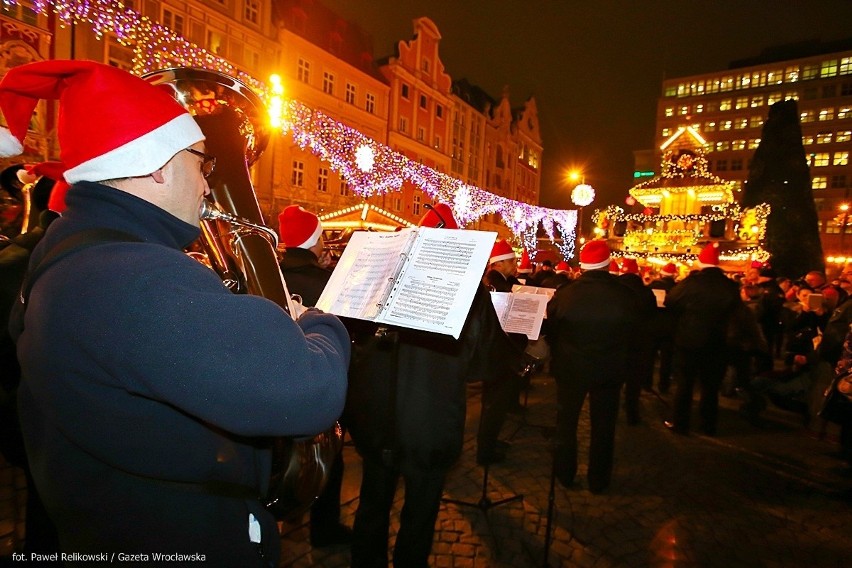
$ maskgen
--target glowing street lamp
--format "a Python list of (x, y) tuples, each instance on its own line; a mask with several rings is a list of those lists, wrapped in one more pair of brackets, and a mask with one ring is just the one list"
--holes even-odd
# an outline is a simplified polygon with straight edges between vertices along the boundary
[(578, 218), (577, 231), (578, 238), (582, 240), (582, 230), (583, 208), (591, 204), (594, 200), (595, 196), (595, 192), (592, 186), (584, 183), (584, 177), (576, 172), (572, 172), (568, 175), (570, 179), (581, 178), (582, 182), (574, 187), (571, 193), (571, 199), (573, 204), (579, 207), (579, 214)]

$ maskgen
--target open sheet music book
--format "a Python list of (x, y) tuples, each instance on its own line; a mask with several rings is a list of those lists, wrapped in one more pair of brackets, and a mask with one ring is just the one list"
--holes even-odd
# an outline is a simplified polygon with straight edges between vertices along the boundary
[(317, 303), (317, 308), (332, 314), (459, 337), (480, 282), (496, 237), (494, 232), (442, 229), (420, 227), (391, 233), (358, 231), (354, 233)]
[(491, 292), (491, 297), (503, 330), (509, 333), (526, 334), (529, 340), (538, 340), (547, 305), (551, 295), (546, 294), (497, 292)]

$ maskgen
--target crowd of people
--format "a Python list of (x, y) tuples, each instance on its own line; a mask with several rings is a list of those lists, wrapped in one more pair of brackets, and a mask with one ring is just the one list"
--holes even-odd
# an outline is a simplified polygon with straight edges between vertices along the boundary
[[(261, 296), (232, 293), (215, 273), (184, 252), (200, 235), (199, 210), (209, 195), (217, 158), (206, 153), (205, 134), (170, 93), (116, 68), (86, 61), (47, 61), (13, 68), (0, 83), (0, 108), (9, 127), (0, 132), (0, 156), (20, 155), (33, 109), (41, 99), (59, 100), (62, 168), (16, 166), (34, 193), (32, 231), (2, 243), (4, 325), (2, 356), (15, 375), (4, 380), (4, 443), (4, 456), (25, 469), (31, 484), (26, 545), (33, 552), (172, 554), (221, 566), (277, 566), (280, 542), (276, 516), (267, 507), (274, 438), (317, 435), (339, 420), (362, 459), (362, 483), (353, 528), (340, 523), (340, 495), (345, 463), (339, 451), (309, 516), (311, 546), (349, 545), (354, 568), (387, 567), (389, 552), (396, 567), (427, 567), (444, 483), (461, 454), (469, 383), (482, 383), (482, 414), (477, 437), (477, 463), (486, 468), (505, 459), (512, 446), (499, 438), (507, 413), (517, 411), (532, 347), (526, 336), (503, 331), (488, 291), (511, 292), (519, 285), (553, 289), (543, 328), (549, 371), (556, 379), (558, 411), (553, 453), (554, 474), (563, 486), (573, 486), (578, 470), (577, 423), (588, 399), (591, 428), (587, 476), (591, 492), (606, 492), (613, 477), (616, 423), (623, 395), (627, 424), (641, 424), (640, 392), (674, 393), (672, 413), (664, 423), (675, 435), (690, 433), (694, 389), (700, 390), (697, 429), (709, 437), (717, 434), (720, 395), (742, 398), (742, 413), (757, 425), (768, 401), (813, 423), (826, 379), (852, 367), (852, 267), (831, 280), (816, 270), (796, 279), (782, 277), (763, 265), (736, 276), (721, 270), (718, 247), (709, 244), (690, 268), (668, 264), (655, 270), (631, 258), (616, 259), (605, 241), (592, 239), (579, 252), (579, 268), (543, 260), (535, 269), (526, 254), (519, 265), (514, 249), (505, 239), (495, 242), (459, 338), (336, 317), (313, 308), (332, 273), (316, 214), (291, 205), (278, 215), (282, 278), (301, 304), (297, 315)], [(421, 226), (460, 231), (451, 208), (438, 202), (420, 219)], [(388, 550), (391, 508), (400, 479), (406, 490), (394, 547)], [(842, 419), (841, 440), (846, 459), (852, 459), (852, 419)], [(116, 127), (92, 131), (92, 120)]]

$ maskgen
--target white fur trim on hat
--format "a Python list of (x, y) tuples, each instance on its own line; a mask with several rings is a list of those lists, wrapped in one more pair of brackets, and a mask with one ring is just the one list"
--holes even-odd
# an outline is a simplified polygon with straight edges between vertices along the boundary
[(307, 249), (312, 247), (318, 242), (319, 238), (323, 231), (322, 223), (318, 221), (315, 229), (311, 236), (302, 243), (294, 246), (297, 248)]
[(20, 155), (23, 151), (23, 146), (20, 140), (19, 140), (12, 134), (8, 128), (0, 127), (0, 157), (11, 157)]
[(90, 181), (94, 182), (106, 180), (148, 175), (162, 167), (178, 152), (206, 138), (192, 116), (187, 113), (179, 115), (165, 124), (127, 143), (65, 171), (64, 176), (69, 185), (81, 181)]
[(608, 256), (605, 260), (595, 263), (585, 263), (581, 262), (580, 267), (585, 270), (593, 270), (607, 267), (608, 269), (610, 263), (610, 259)]

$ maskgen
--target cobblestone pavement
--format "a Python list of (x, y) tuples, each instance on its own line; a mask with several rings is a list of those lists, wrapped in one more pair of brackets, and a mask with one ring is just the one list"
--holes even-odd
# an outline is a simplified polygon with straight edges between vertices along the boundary
[[(547, 562), (544, 557), (550, 487), (549, 437), (555, 420), (555, 385), (550, 375), (535, 376), (524, 418), (510, 417), (502, 433), (513, 442), (506, 462), (490, 467), (486, 498), (494, 502), (521, 494), (522, 498), (487, 509), (476, 506), (482, 499), (483, 469), (475, 464), (475, 436), (479, 412), (479, 393), (470, 391), (464, 456), (448, 478), (445, 497), (475, 505), (441, 504), (431, 564), (441, 568), (517, 568), (542, 566), (653, 567), (719, 566), (724, 567), (841, 567), (852, 561), (852, 539), (847, 538), (852, 522), (852, 478), (837, 457), (836, 430), (827, 429), (827, 439), (816, 440), (792, 413), (770, 410), (761, 428), (752, 427), (735, 411), (740, 402), (722, 398), (718, 437), (693, 434), (685, 437), (672, 434), (662, 426), (670, 399), (643, 392), (643, 424), (628, 427), (622, 413), (618, 424), (614, 478), (608, 492), (598, 496), (588, 491), (585, 479), (589, 429), (587, 410), (581, 415), (580, 467), (574, 487), (568, 490), (556, 483), (553, 495), (554, 513)], [(305, 525), (284, 526), (282, 566), (342, 568), (350, 564), (346, 547), (311, 550)], [(360, 463), (353, 449), (347, 446), (343, 522), (351, 526), (357, 504)], [(392, 516), (392, 531), (396, 530), (403, 489), (399, 489)]]
[[(670, 399), (643, 392), (643, 424), (628, 427), (622, 413), (618, 423), (615, 470), (611, 486), (602, 496), (589, 493), (585, 480), (586, 452), (588, 445), (588, 416), (584, 410), (580, 428), (580, 468), (575, 486), (567, 490), (556, 482), (552, 500), (554, 511), (549, 549), (545, 558), (550, 482), (549, 438), (555, 419), (555, 385), (551, 377), (542, 373), (533, 379), (525, 417), (510, 416), (502, 435), (513, 442), (506, 462), (491, 466), (484, 498), (493, 502), (523, 496), (489, 508), (483, 505), (483, 469), (475, 464), (475, 438), (480, 402), (478, 390), (471, 387), (463, 457), (447, 478), (446, 498), (471, 503), (465, 506), (446, 502), (441, 505), (431, 564), (441, 568), (520, 568), (541, 566), (652, 567), (721, 566), (848, 567), (852, 553), (848, 532), (852, 524), (852, 479), (837, 456), (836, 431), (829, 428), (825, 439), (816, 439), (793, 414), (772, 410), (760, 429), (749, 425), (736, 412), (737, 401), (722, 398), (718, 437), (674, 435), (662, 427)], [(302, 521), (282, 526), (282, 567), (348, 567), (350, 554), (345, 546), (311, 550), (307, 526)], [(9, 554), (23, 539), (21, 509), (25, 488), (21, 472), (7, 466), (0, 468), (0, 556)], [(351, 526), (357, 504), (361, 462), (351, 446), (346, 446), (343, 522)], [(401, 488), (393, 510), (392, 531), (397, 528)]]

